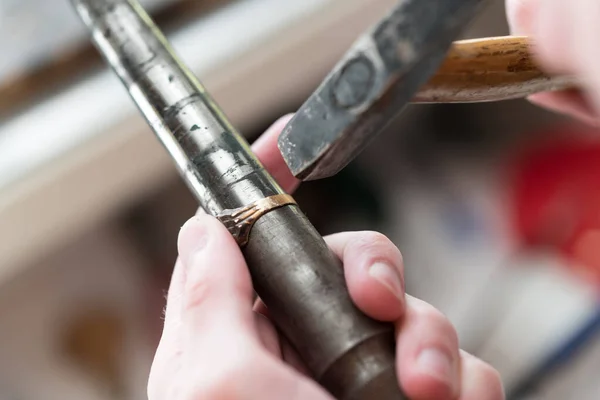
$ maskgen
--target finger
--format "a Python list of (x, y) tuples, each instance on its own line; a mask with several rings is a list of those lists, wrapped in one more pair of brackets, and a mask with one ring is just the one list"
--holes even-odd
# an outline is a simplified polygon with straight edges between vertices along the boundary
[(414, 400), (455, 400), (459, 394), (460, 388), (460, 359), (457, 333), (449, 321), (438, 311), (430, 305), (407, 295), (407, 307), (405, 316), (397, 328), (398, 333), (397, 342), (397, 362), (400, 382), (408, 397)]
[[(345, 232), (332, 235), (325, 238), (328, 245), (332, 250), (342, 261), (349, 291), (354, 302), (361, 310), (373, 318), (385, 321), (394, 321), (401, 317), (404, 311), (404, 288), (402, 256), (397, 247), (384, 235), (374, 232)], [(253, 310), (265, 314), (267, 310), (260, 300), (257, 300)]]
[(572, 28), (570, 19), (566, 16), (571, 14), (568, 9), (566, 14), (562, 14), (562, 9), (568, 2), (561, 0), (507, 0), (506, 4), (507, 18), (512, 35), (532, 36), (535, 44), (535, 56), (547, 72), (562, 73), (573, 73), (569, 45)]
[(597, 39), (600, 33), (600, 29), (598, 26), (598, 20), (600, 17), (600, 3), (596, 0), (580, 0), (574, 6), (571, 12), (575, 15), (571, 18), (578, 23), (573, 27), (574, 31), (571, 37), (572, 42), (571, 46), (577, 48), (577, 57), (576, 61), (578, 70), (582, 75), (588, 88), (588, 96), (594, 106), (597, 113), (596, 115), (600, 115), (600, 51), (597, 45)]
[(219, 221), (209, 215), (202, 215), (191, 218), (181, 229), (178, 242), (180, 258), (185, 270), (185, 281), (181, 305), (184, 339), (196, 343), (189, 348), (198, 347), (204, 341), (214, 339), (220, 343), (219, 337), (228, 332), (232, 332), (256, 339), (256, 327), (252, 310), (253, 291), (250, 276), (244, 259), (233, 237)]
[(150, 370), (147, 390), (149, 399), (160, 399), (168, 397), (164, 394), (169, 390), (163, 382), (175, 380), (174, 372), (179, 369), (180, 361), (176, 355), (180, 353), (181, 347), (180, 337), (181, 315), (180, 311), (182, 294), (185, 283), (185, 278), (183, 265), (178, 261), (175, 266), (169, 289), (167, 296), (167, 302), (165, 310), (165, 318), (163, 330)]
[(328, 394), (313, 381), (308, 379), (269, 355), (264, 354), (252, 354), (252, 358), (242, 354), (232, 365), (223, 364), (218, 358), (210, 367), (195, 376), (182, 377), (184, 389), (178, 393), (178, 398), (189, 399), (199, 399), (274, 400), (302, 400), (306, 399), (317, 400), (333, 400)]
[(258, 298), (257, 298), (253, 306), (253, 311), (266, 317), (267, 318), (269, 318), (268, 310), (266, 306), (262, 301), (262, 299)]
[(598, 125), (598, 119), (594, 110), (581, 92), (576, 90), (551, 92), (535, 94), (529, 97), (529, 101), (535, 104), (548, 109), (552, 111), (573, 117), (587, 124), (594, 126)]
[(461, 350), (461, 365), (462, 369), (461, 373), (462, 379), (460, 400), (505, 400), (504, 390), (499, 373), (488, 364), (473, 356)]
[(536, 17), (532, 35), (535, 41), (535, 55), (546, 72), (554, 74), (577, 74), (574, 61), (577, 54), (576, 47), (573, 46), (574, 33), (573, 26), (578, 22), (573, 20), (572, 8), (569, 3), (562, 0), (544, 0), (536, 10)]
[[(401, 317), (404, 311), (404, 290), (402, 257), (396, 246), (387, 238), (381, 234), (373, 232), (347, 232), (329, 236), (325, 239), (331, 249), (343, 262), (346, 279), (351, 297), (358, 307), (373, 318), (385, 321), (394, 321)], [(299, 358), (296, 352), (290, 346), (286, 346), (285, 340), (280, 340), (282, 352), (285, 360), (301, 372), (306, 373), (306, 368)], [(257, 299), (253, 308), (255, 312), (268, 316), (268, 309), (261, 300)]]
[[(306, 376), (310, 376), (310, 373), (306, 365), (302, 360), (298, 353), (284, 336), (279, 335), (279, 332), (276, 333), (278, 337), (279, 351), (279, 355), (284, 361), (298, 372)], [(269, 315), (267, 308), (260, 298), (257, 298), (253, 307), (254, 312), (269, 320)]]
[(312, 377), (312, 375), (308, 368), (296, 350), (285, 337), (280, 337), (281, 351), (282, 358), (286, 363), (292, 367), (299, 373), (307, 377)]
[(164, 332), (173, 329), (177, 330), (180, 325), (181, 320), (182, 298), (185, 286), (186, 274), (185, 269), (179, 258), (175, 264), (171, 280), (167, 294), (167, 299), (164, 314)]
[(281, 359), (282, 355), (281, 344), (280, 345), (279, 335), (277, 331), (269, 319), (265, 316), (259, 313), (255, 313), (255, 321), (258, 335), (264, 349), (266, 350), (276, 358)]
[(292, 193), (298, 186), (300, 181), (294, 177), (284, 160), (277, 146), (277, 140), (283, 129), (293, 116), (292, 114), (282, 117), (277, 121), (260, 137), (256, 140), (252, 146), (253, 151), (262, 163), (267, 171), (271, 174), (283, 189), (288, 193)]
[(537, 11), (541, 0), (507, 0), (506, 5), (507, 17), (510, 28), (513, 35), (521, 35), (526, 36), (531, 35), (534, 29), (533, 27)]
[(165, 393), (169, 391), (169, 386), (164, 383), (175, 380), (175, 374), (180, 368), (181, 361), (178, 356), (181, 352), (181, 342), (180, 337), (182, 298), (186, 280), (185, 269), (179, 258), (175, 265), (171, 280), (167, 294), (167, 301), (164, 313), (164, 324), (163, 331), (156, 350), (149, 375), (147, 391), (149, 399), (160, 399), (168, 397)]
[[(584, 22), (595, 13), (586, 6), (587, 0), (571, 3), (559, 0), (507, 0), (507, 14), (509, 23), (514, 34), (528, 35), (533, 37), (535, 45), (535, 56), (546, 71), (555, 74), (570, 74), (585, 78), (585, 68), (596, 65), (597, 57), (595, 51), (586, 51), (586, 38), (596, 38), (595, 31), (584, 31), (589, 29), (596, 30), (594, 21)], [(542, 93), (530, 97), (531, 102), (553, 111), (574, 117), (588, 124), (597, 125), (598, 113), (593, 107), (595, 90), (591, 92), (591, 96), (582, 91), (573, 91)], [(600, 13), (600, 4), (594, 0), (589, 0), (593, 7), (597, 7)], [(587, 56), (594, 59), (581, 60)], [(588, 81), (590, 88), (595, 86)], [(595, 50), (596, 46), (590, 47)]]
[(404, 311), (404, 288), (402, 256), (397, 247), (384, 235), (374, 232), (347, 232), (327, 236), (325, 240), (334, 253), (342, 260), (347, 284), (351, 296), (355, 304), (364, 312), (373, 318), (384, 321), (394, 321), (401, 317)]

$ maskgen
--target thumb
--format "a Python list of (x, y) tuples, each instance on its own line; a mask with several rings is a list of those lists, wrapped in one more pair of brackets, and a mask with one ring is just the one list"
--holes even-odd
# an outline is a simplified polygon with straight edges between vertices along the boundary
[(186, 270), (186, 278), (182, 299), (182, 329), (185, 354), (189, 371), (194, 370), (197, 375), (193, 381), (187, 380), (183, 385), (191, 385), (188, 390), (192, 398), (223, 398), (276, 400), (280, 399), (295, 400), (307, 399), (322, 400), (332, 400), (313, 382), (299, 374), (265, 351), (260, 343), (253, 312), (253, 291), (249, 272), (241, 251), (231, 235), (219, 221), (209, 215), (199, 215), (188, 221), (181, 230), (178, 243), (181, 260)]
[(222, 342), (219, 338), (232, 331), (258, 341), (252, 309), (253, 293), (250, 275), (239, 247), (227, 229), (214, 217), (205, 214), (193, 217), (182, 227), (178, 241), (179, 254), (185, 273), (185, 279), (181, 301), (181, 319), (185, 339), (194, 342), (194, 347), (215, 346), (213, 339)]

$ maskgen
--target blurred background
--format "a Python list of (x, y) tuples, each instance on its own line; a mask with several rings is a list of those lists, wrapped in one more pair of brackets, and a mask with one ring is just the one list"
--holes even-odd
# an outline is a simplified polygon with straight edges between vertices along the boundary
[[(195, 211), (197, 204), (178, 177), (175, 168), (115, 78), (104, 66), (67, 1), (0, 0), (0, 297), (0, 400), (118, 400), (146, 398), (145, 389), (149, 368), (162, 326), (163, 301), (176, 255), (176, 240), (179, 228)], [(600, 399), (600, 345), (597, 289), (600, 261), (600, 160), (600, 145), (591, 131), (539, 109), (522, 100), (494, 104), (412, 106), (351, 165), (335, 178), (303, 185), (295, 197), (322, 234), (346, 230), (378, 230), (388, 235), (404, 253), (408, 292), (439, 307), (458, 328), (462, 347), (494, 365), (501, 373), (510, 399)], [(252, 141), (279, 116), (296, 110), (352, 42), (394, 4), (394, 0), (141, 0), (241, 133)], [(466, 33), (465, 37), (507, 35), (503, 0), (496, 0)]]

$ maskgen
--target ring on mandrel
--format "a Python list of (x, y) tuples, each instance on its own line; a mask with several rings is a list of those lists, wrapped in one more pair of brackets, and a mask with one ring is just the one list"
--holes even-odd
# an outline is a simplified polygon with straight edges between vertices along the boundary
[(258, 219), (269, 212), (278, 208), (289, 205), (297, 205), (293, 197), (287, 194), (278, 194), (261, 199), (242, 207), (224, 210), (217, 215), (217, 219), (225, 226), (232, 235), (240, 247), (245, 246), (249, 240), (251, 229)]

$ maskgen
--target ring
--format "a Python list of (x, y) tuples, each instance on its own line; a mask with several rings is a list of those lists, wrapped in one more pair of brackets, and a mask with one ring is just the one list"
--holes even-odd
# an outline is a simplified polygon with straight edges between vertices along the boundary
[(291, 195), (283, 194), (278, 194), (261, 199), (245, 206), (233, 209), (227, 209), (218, 214), (217, 218), (228, 230), (232, 235), (240, 247), (244, 246), (248, 243), (251, 230), (253, 226), (260, 217), (273, 210), (288, 205), (298, 205)]

